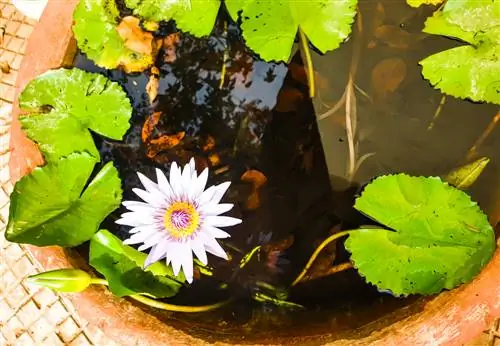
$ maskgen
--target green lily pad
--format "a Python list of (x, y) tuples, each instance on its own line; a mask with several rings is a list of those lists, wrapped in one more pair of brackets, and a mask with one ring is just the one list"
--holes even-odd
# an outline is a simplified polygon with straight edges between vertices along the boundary
[(379, 177), (366, 187), (361, 196), (356, 200), (355, 208), (375, 220), (393, 230), (375, 229), (362, 229), (351, 232), (345, 244), (351, 254), (351, 259), (362, 276), (381, 290), (389, 290), (395, 295), (424, 294), (433, 294), (445, 289), (451, 289), (472, 279), (491, 258), (495, 248), (495, 239), (494, 232), (486, 217), (475, 202), (464, 192), (449, 185), (434, 177), (412, 177), (402, 174)]
[(500, 8), (499, 1), (449, 0), (441, 11), (438, 11), (426, 21), (424, 31), (431, 34), (442, 35), (461, 40), (470, 44), (445, 51), (429, 56), (420, 62), (423, 68), (422, 73), (431, 84), (445, 93), (455, 97), (500, 104)]
[(76, 8), (73, 16), (74, 20), (73, 32), (77, 41), (79, 49), (83, 52), (99, 66), (110, 69), (112, 69), (122, 66), (126, 67), (127, 72), (139, 72), (143, 71), (154, 63), (154, 58), (153, 54), (146, 54), (131, 49), (126, 46), (125, 41), (120, 35), (117, 29), (120, 19), (120, 14), (115, 2), (115, 0), (81, 0)]
[(157, 21), (175, 20), (177, 27), (184, 32), (188, 32), (196, 37), (200, 37), (208, 35), (212, 32), (219, 10), (221, 4), (221, 0), (179, 0), (175, 1), (169, 0), (125, 0), (126, 6), (131, 9), (135, 15), (148, 20)]
[(146, 293), (158, 298), (171, 297), (177, 294), (185, 281), (182, 271), (176, 278), (174, 275), (171, 267), (160, 261), (153, 264), (146, 269), (142, 269), (148, 255), (134, 249), (133, 247), (123, 244), (122, 241), (106, 230), (101, 230), (95, 234), (90, 243), (90, 264), (108, 280), (110, 290), (114, 294), (119, 297), (142, 293)]
[(6, 239), (13, 242), (32, 244), (38, 246), (57, 245), (67, 247), (76, 246), (90, 239), (98, 229), (105, 217), (119, 206), (122, 196), (121, 183), (116, 169), (111, 162), (105, 165), (88, 186), (85, 188), (96, 163), (96, 159), (86, 153), (75, 153), (57, 161), (49, 162), (46, 166), (36, 169), (29, 175), (24, 177), (17, 183), (11, 196), (9, 221), (6, 232)]
[(225, 3), (228, 11), (234, 20), (241, 18), (243, 35), (248, 46), (265, 60), (288, 61), (290, 57), (292, 48), (299, 28), (300, 27), (314, 46), (323, 53), (336, 48), (349, 36), (356, 11), (357, 0), (340, 0), (336, 1), (320, 0), (301, 1), (287, 0), (262, 1), (256, 0), (226, 0)]
[(44, 73), (29, 83), (20, 96), (19, 102), (21, 109), (35, 113), (20, 118), (23, 129), (31, 139), (38, 143), (47, 161), (56, 160), (75, 152), (87, 152), (99, 159), (99, 154), (91, 135), (89, 129), (106, 137), (117, 140), (121, 139), (130, 126), (129, 122), (132, 112), (132, 108), (129, 100), (120, 85), (99, 74), (86, 72), (78, 69), (59, 69)]

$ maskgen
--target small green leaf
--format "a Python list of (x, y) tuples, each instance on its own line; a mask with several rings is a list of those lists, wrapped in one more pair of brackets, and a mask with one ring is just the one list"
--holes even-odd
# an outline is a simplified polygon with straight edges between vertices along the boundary
[(17, 183), (11, 196), (9, 221), (6, 232), (6, 238), (11, 242), (25, 243), (41, 246), (57, 245), (66, 247), (78, 245), (90, 239), (106, 216), (119, 206), (122, 196), (121, 183), (116, 169), (111, 162), (105, 165), (89, 185), (84, 189), (96, 163), (96, 159), (88, 154), (75, 153), (36, 169), (29, 175), (24, 177)]
[(156, 21), (175, 20), (178, 28), (184, 32), (188, 32), (197, 37), (205, 36), (210, 34), (214, 26), (221, 3), (221, 0), (129, 0), (125, 0), (127, 7), (132, 9), (135, 15), (148, 20)]
[(448, 50), (429, 56), (420, 62), (423, 68), (422, 73), (431, 84), (445, 93), (460, 98), (468, 98), (474, 101), (483, 101), (500, 104), (500, 4), (498, 0), (492, 1), (460, 0), (448, 0), (443, 9), (434, 13), (425, 23), (424, 32), (437, 35), (442, 35), (461, 40), (470, 44)]
[(475, 202), (465, 193), (443, 182), (437, 177), (412, 177), (402, 174), (379, 177), (366, 187), (355, 203), (355, 208), (394, 231), (378, 229), (362, 229), (353, 231), (345, 243), (346, 247), (351, 254), (351, 259), (358, 270), (368, 281), (382, 290), (390, 290), (395, 295), (422, 294), (433, 294), (445, 289), (453, 288), (472, 279), (491, 258), (495, 248), (495, 238), (493, 230), (486, 217)]
[(132, 112), (130, 102), (125, 93), (118, 83), (112, 82), (100, 74), (90, 73), (77, 69), (59, 69), (46, 72), (29, 83), (20, 96), (20, 108), (35, 113), (21, 118), (23, 129), (31, 139), (38, 143), (47, 161), (57, 160), (74, 152), (87, 152), (99, 159), (99, 154), (90, 133), (89, 129), (101, 135), (117, 140), (121, 139), (130, 126), (129, 122)]
[(142, 269), (147, 256), (145, 253), (140, 252), (129, 246), (125, 245), (116, 237), (106, 230), (101, 230), (92, 237), (90, 245), (90, 264), (100, 273), (105, 276), (109, 283), (109, 288), (115, 295), (121, 297), (141, 293), (146, 293), (158, 298), (171, 297), (177, 294), (185, 281), (182, 271), (176, 278), (171, 268), (162, 262), (157, 262), (147, 268), (146, 270)]
[(248, 46), (265, 60), (288, 61), (299, 27), (303, 30), (313, 45), (323, 53), (336, 48), (349, 36), (356, 11), (357, 0), (339, 0), (335, 1), (319, 0), (302, 1), (286, 0), (261, 1), (257, 0), (226, 0), (225, 3), (229, 13), (234, 20), (241, 18), (243, 35)]
[(89, 274), (82, 270), (76, 269), (59, 269), (45, 272), (30, 276), (27, 280), (30, 283), (49, 288), (59, 292), (80, 292), (86, 289), (91, 283), (92, 278)]
[(121, 66), (125, 66), (128, 72), (140, 72), (152, 65), (154, 61), (154, 57), (149, 54), (142, 54), (126, 47), (125, 41), (118, 33), (117, 28), (120, 18), (120, 14), (115, 2), (115, 0), (80, 0), (80, 2), (75, 10), (73, 17), (75, 23), (73, 27), (73, 31), (79, 48), (83, 52), (99, 66), (111, 69)]
[(433, 6), (441, 4), (444, 0), (407, 0), (407, 4), (412, 7), (419, 7), (422, 5), (433, 5)]
[(482, 158), (458, 168), (449, 173), (444, 179), (447, 182), (457, 188), (464, 190), (471, 186), (478, 178), (481, 174), (487, 165), (489, 163), (490, 159), (486, 157), (482, 157)]

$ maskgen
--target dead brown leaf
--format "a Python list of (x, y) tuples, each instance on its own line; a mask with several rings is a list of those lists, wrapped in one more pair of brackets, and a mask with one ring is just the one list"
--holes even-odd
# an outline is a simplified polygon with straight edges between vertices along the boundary
[(146, 86), (146, 91), (148, 95), (151, 104), (152, 103), (153, 103), (156, 98), (158, 94), (159, 84), (159, 71), (157, 67), (152, 67), (151, 70), (151, 74), (148, 82)]
[(218, 154), (216, 153), (209, 155), (208, 159), (212, 167), (220, 165), (221, 161), (221, 160)]
[(148, 142), (146, 155), (150, 158), (152, 158), (162, 151), (168, 150), (178, 145), (185, 136), (185, 132), (182, 131), (172, 135), (164, 135), (156, 139), (152, 139), (149, 143)]
[(178, 31), (177, 33), (173, 33), (168, 35), (163, 41), (163, 47), (165, 52), (164, 57), (164, 62), (169, 63), (171, 63), (175, 61), (177, 57), (176, 52), (177, 45), (180, 41), (180, 34)]
[(150, 33), (142, 30), (140, 26), (140, 20), (137, 18), (132, 16), (128, 16), (123, 18), (119, 25), (117, 26), (117, 30), (120, 36), (124, 39), (126, 47), (138, 53), (147, 55), (151, 55), (154, 49), (153, 44), (153, 35)]
[(258, 191), (256, 190), (254, 190), (248, 197), (246, 202), (245, 203), (245, 209), (248, 210), (254, 210), (259, 208), (261, 204), (260, 195)]
[(418, 34), (412, 34), (396, 25), (391, 25), (390, 24), (378, 26), (375, 30), (375, 36), (378, 41), (386, 45), (391, 48), (400, 49), (406, 50), (413, 47), (419, 41), (428, 35), (420, 33)]
[(150, 139), (155, 128), (159, 121), (161, 116), (161, 112), (155, 112), (149, 116), (145, 122), (142, 129), (141, 136), (142, 142), (145, 143)]
[(403, 59), (396, 57), (382, 60), (372, 69), (371, 78), (372, 86), (375, 97), (383, 100), (391, 93), (397, 89), (406, 77), (407, 67)]
[(215, 139), (211, 136), (209, 135), (207, 138), (205, 143), (202, 148), (205, 152), (212, 150), (215, 146)]
[(257, 189), (264, 185), (267, 181), (267, 179), (265, 175), (259, 171), (257, 170), (247, 170), (241, 177), (240, 179), (244, 182), (251, 183), (255, 189)]

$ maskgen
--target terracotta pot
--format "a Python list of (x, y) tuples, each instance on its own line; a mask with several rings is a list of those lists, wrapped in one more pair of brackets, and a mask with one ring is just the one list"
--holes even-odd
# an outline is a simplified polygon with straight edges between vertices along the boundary
[[(262, 340), (265, 344), (302, 344), (358, 345), (462, 345), (487, 329), (494, 319), (500, 316), (500, 250), (497, 250), (493, 259), (473, 282), (452, 291), (443, 293), (434, 299), (414, 309), (406, 308), (349, 334), (341, 336), (328, 333), (290, 338), (278, 338)], [(125, 299), (117, 299), (104, 288), (93, 286), (82, 293), (69, 296), (79, 313), (89, 321), (103, 330), (108, 337), (123, 345), (153, 345), (182, 344), (199, 345), (207, 343), (208, 338), (200, 338), (169, 322), (162, 322), (155, 315)], [(71, 30), (73, 10), (77, 0), (51, 1), (29, 41), (26, 54), (17, 81), (17, 90), (18, 94), (31, 79), (51, 68), (56, 68), (71, 62), (76, 50)], [(14, 106), (14, 118), (11, 131), (11, 146), (12, 154), (10, 164), (11, 179), (13, 183), (36, 166), (42, 164), (43, 160), (35, 145), (24, 136), (17, 120), (19, 109)], [(75, 267), (89, 269), (86, 263), (76, 253), (56, 247), (47, 247), (41, 248), (31, 247), (30, 250), (46, 270), (58, 268)], [(241, 339), (217, 341), (216, 344), (250, 344)]]

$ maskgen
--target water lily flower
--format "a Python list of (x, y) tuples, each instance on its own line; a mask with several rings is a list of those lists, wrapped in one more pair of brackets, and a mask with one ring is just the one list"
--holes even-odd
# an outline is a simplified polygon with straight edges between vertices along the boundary
[(227, 255), (216, 239), (231, 237), (228, 233), (218, 228), (236, 225), (241, 223), (241, 219), (220, 215), (232, 209), (233, 204), (219, 203), (230, 186), (230, 181), (205, 189), (208, 177), (208, 167), (198, 176), (193, 158), (189, 164), (185, 165), (183, 171), (175, 162), (171, 165), (169, 181), (161, 170), (156, 169), (157, 183), (155, 183), (142, 174), (138, 173), (139, 178), (145, 189), (133, 189), (134, 193), (138, 195), (144, 202), (132, 201), (124, 201), (123, 205), (131, 212), (124, 213), (116, 223), (133, 227), (129, 232), (132, 236), (123, 242), (127, 244), (142, 244), (139, 248), (139, 252), (151, 248), (143, 267), (147, 267), (165, 257), (167, 265), (171, 263), (175, 275), (179, 274), (181, 267), (188, 282), (191, 283), (193, 279), (193, 252), (204, 266), (208, 261), (206, 252), (227, 260)]

